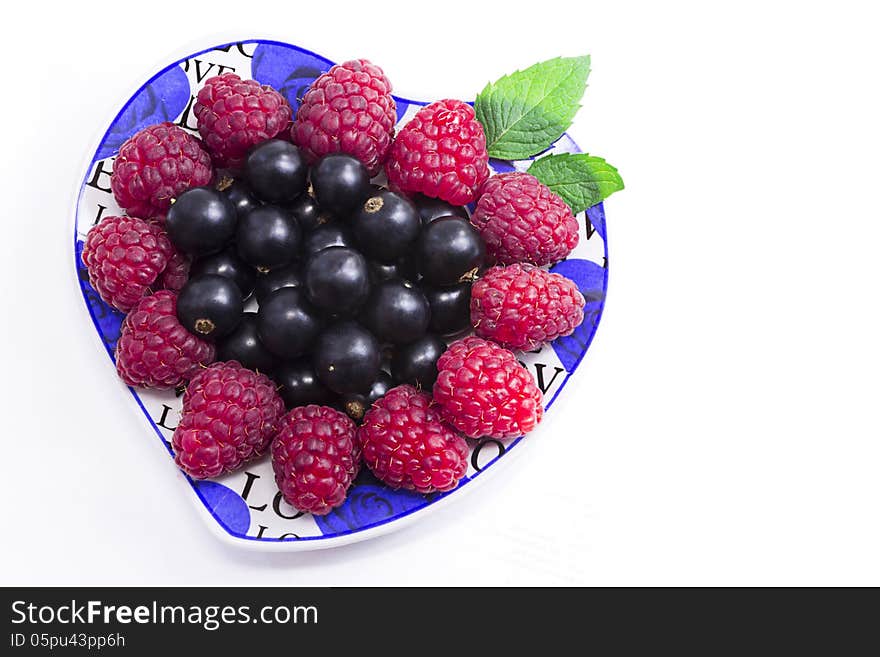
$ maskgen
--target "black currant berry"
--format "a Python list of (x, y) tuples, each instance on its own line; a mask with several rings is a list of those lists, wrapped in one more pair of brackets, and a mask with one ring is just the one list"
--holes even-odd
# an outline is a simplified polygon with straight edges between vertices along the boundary
[(416, 194), (412, 196), (412, 200), (418, 209), (421, 221), (425, 226), (438, 218), (448, 216), (457, 216), (466, 219), (470, 219), (466, 208), (462, 206), (454, 206), (446, 202), (439, 199), (426, 196), (422, 194)]
[(418, 236), (421, 226), (418, 212), (414, 204), (407, 198), (386, 190), (370, 196), (353, 214), (350, 221), (352, 231), (360, 249), (368, 258), (387, 263), (392, 263), (409, 251), (413, 243)]
[(231, 241), (236, 231), (237, 217), (235, 206), (224, 194), (211, 187), (198, 187), (189, 190), (180, 195), (170, 207), (166, 216), (165, 227), (172, 242), (181, 250), (193, 256), (199, 256), (219, 251)]
[(247, 262), (261, 271), (266, 271), (289, 264), (296, 259), (302, 238), (300, 229), (293, 215), (278, 206), (266, 205), (253, 210), (240, 220), (236, 234), (236, 245), (239, 255)]
[(447, 348), (446, 342), (436, 335), (429, 334), (409, 344), (397, 348), (391, 362), (391, 372), (395, 382), (399, 384), (411, 384), (427, 391), (431, 390), (438, 376), (437, 361), (442, 354)]
[(283, 267), (274, 269), (266, 273), (257, 275), (254, 290), (255, 295), (258, 303), (262, 304), (267, 297), (273, 292), (279, 289), (287, 287), (297, 288), (301, 287), (303, 282), (300, 265), (296, 263)]
[(485, 244), (477, 231), (467, 220), (455, 217), (444, 217), (434, 221), (424, 228), (418, 242), (417, 255), (420, 272), (428, 284), (442, 286), (453, 285), (473, 278), (485, 260)]
[(430, 318), (430, 309), (428, 301), (423, 293), (411, 283), (399, 279), (384, 282), (375, 287), (369, 297), (361, 315), (361, 322), (382, 342), (397, 344), (403, 344), (411, 342), (423, 335), (427, 329)]
[(306, 260), (318, 252), (330, 247), (335, 246), (354, 247), (354, 240), (349, 229), (344, 225), (338, 222), (331, 222), (320, 226), (307, 235), (304, 240), (302, 251), (303, 260)]
[(419, 272), (418, 261), (414, 251), (401, 258), (396, 264), (397, 271), (400, 277), (411, 282), (417, 282), (421, 279), (421, 275)]
[(231, 279), (217, 275), (207, 275), (189, 279), (178, 294), (176, 310), (178, 319), (185, 328), (201, 338), (213, 341), (232, 333), (241, 321), (243, 310), (243, 303), (240, 289)]
[(254, 290), (256, 275), (255, 270), (238, 256), (235, 250), (230, 247), (218, 253), (204, 256), (193, 263), (190, 270), (189, 277), (197, 277), (205, 275), (219, 275), (231, 279), (238, 286), (241, 291), (243, 299), (247, 299)]
[(403, 278), (399, 272), (397, 264), (387, 264), (376, 262), (369, 262), (370, 276), (371, 284), (376, 285), (384, 281)]
[(380, 371), (376, 379), (375, 379), (366, 393), (355, 393), (344, 395), (340, 401), (344, 410), (351, 418), (359, 422), (372, 404), (382, 398), (395, 385), (391, 376), (384, 371)]
[(310, 177), (315, 196), (321, 209), (338, 218), (347, 218), (372, 192), (369, 175), (366, 169), (358, 159), (344, 154), (332, 154), (324, 157), (312, 168)]
[(471, 327), (470, 316), (471, 282), (466, 282), (449, 287), (427, 287), (422, 289), (432, 310), (428, 329), (432, 332), (446, 336), (454, 335)]
[(317, 404), (321, 405), (333, 402), (335, 395), (320, 382), (309, 359), (299, 359), (292, 361), (288, 361), (277, 365), (272, 379), (279, 385), (279, 393), (288, 408), (311, 404)]
[(302, 193), (305, 189), (308, 170), (305, 162), (298, 148), (289, 142), (278, 139), (271, 139), (255, 147), (248, 155), (244, 165), (244, 175), (250, 188), (258, 198), (268, 203), (282, 203), (291, 201)]
[(245, 182), (241, 180), (234, 180), (228, 187), (224, 187), (222, 190), (235, 208), (239, 218), (244, 216), (253, 209), (259, 206), (260, 202), (252, 195)]
[(258, 308), (258, 332), (261, 342), (276, 356), (287, 359), (295, 358), (305, 353), (311, 347), (321, 328), (322, 324), (317, 312), (298, 288), (285, 287), (270, 294)]
[(314, 368), (321, 382), (331, 390), (339, 394), (367, 392), (380, 371), (381, 355), (379, 343), (371, 333), (353, 321), (345, 321), (332, 325), (319, 336), (313, 355)]
[(217, 361), (223, 361), (236, 360), (246, 368), (263, 373), (272, 372), (277, 359), (262, 343), (259, 338), (257, 328), (257, 314), (252, 312), (245, 312), (237, 328), (231, 333), (219, 341), (217, 347)]
[(316, 200), (307, 194), (302, 194), (292, 202), (286, 205), (287, 209), (293, 214), (304, 233), (308, 233), (320, 226), (328, 222), (328, 217), (322, 213)]
[(326, 313), (334, 315), (351, 315), (357, 312), (366, 300), (370, 291), (369, 269), (366, 259), (357, 251), (350, 248), (333, 246), (323, 250), (312, 256), (305, 265), (304, 276), (305, 289), (309, 299), (315, 306)]

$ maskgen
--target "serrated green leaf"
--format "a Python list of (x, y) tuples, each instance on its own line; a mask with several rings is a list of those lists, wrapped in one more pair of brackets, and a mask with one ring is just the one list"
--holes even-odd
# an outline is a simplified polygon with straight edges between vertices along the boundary
[(533, 162), (528, 171), (565, 201), (576, 215), (608, 197), (613, 193), (624, 189), (624, 183), (616, 168), (602, 158), (583, 153), (578, 154), (558, 154), (541, 157)]
[(590, 70), (590, 56), (558, 58), (536, 64), (522, 71), (518, 71), (486, 86), (476, 99), (475, 106), (476, 114), (486, 133), (488, 152), (491, 157), (509, 160), (524, 159), (546, 150), (559, 138), (570, 125), (580, 105)]

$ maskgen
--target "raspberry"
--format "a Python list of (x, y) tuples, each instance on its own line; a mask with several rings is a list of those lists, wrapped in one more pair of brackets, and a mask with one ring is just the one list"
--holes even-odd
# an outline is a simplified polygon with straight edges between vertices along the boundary
[(215, 347), (190, 333), (181, 325), (176, 316), (176, 293), (166, 290), (161, 290), (141, 299), (124, 320), (116, 349), (116, 365), (119, 376), (129, 385), (156, 388), (174, 388), (184, 383), (197, 373), (200, 368), (212, 362), (215, 354)]
[(178, 292), (188, 280), (191, 261), (185, 254), (172, 245), (172, 252), (168, 259), (168, 263), (158, 280), (162, 288)]
[(385, 158), (394, 133), (396, 118), (396, 105), (391, 93), (391, 84), (381, 69), (364, 58), (336, 65), (315, 80), (303, 98), (291, 132), (293, 142), (301, 148), (311, 164), (325, 155), (340, 152), (354, 156), (362, 162), (372, 177), (378, 173)]
[(247, 461), (261, 455), (269, 446), (284, 411), (284, 405), (271, 380), (264, 375), (248, 370), (235, 361), (216, 363), (198, 373), (190, 382), (184, 395), (182, 417), (172, 437), (172, 445), (177, 465), (193, 478), (202, 479), (234, 471)]
[(325, 406), (309, 405), (294, 408), (281, 419), (278, 432), (272, 444), (272, 462), (277, 484), (287, 502), (299, 510), (317, 515), (325, 515), (344, 502), (349, 487), (359, 469), (360, 451), (356, 438), (356, 425), (346, 414)]
[(173, 247), (167, 235), (158, 225), (137, 218), (114, 216), (108, 216), (90, 230), (83, 245), (82, 260), (88, 270), (90, 283), (105, 302), (124, 312), (130, 311), (151, 288), (165, 268), (174, 251)]
[(567, 204), (534, 176), (523, 172), (513, 172), (493, 176), (484, 183), (471, 222), (480, 232), (487, 246), (487, 250), (501, 264), (528, 262), (537, 265), (551, 264), (566, 257), (579, 243), (578, 223)]
[(400, 132), (391, 147), (385, 167), (391, 187), (407, 193), (420, 192), (427, 196), (441, 199), (453, 205), (462, 206), (474, 201), (477, 190), (489, 175), (485, 133), (471, 106), (461, 101), (448, 99), (434, 102), (420, 109)]
[(438, 377), (433, 389), (433, 395), (444, 419), (467, 436), (474, 438), (485, 436), (499, 439), (514, 437), (530, 432), (539, 423), (543, 415), (542, 396), (528, 370), (518, 363), (513, 353), (496, 344), (471, 335), (454, 343), (437, 361)]
[(393, 488), (404, 488), (424, 493), (452, 490), (467, 471), (468, 447), (464, 439), (442, 420), (429, 395), (409, 385), (400, 385), (375, 402), (364, 417), (362, 426), (358, 429), (358, 439), (363, 450), (364, 462), (377, 478)]
[(111, 178), (111, 188), (117, 203), (131, 215), (146, 218), (162, 218), (175, 197), (189, 188), (209, 184), (213, 176), (210, 158), (198, 139), (173, 124), (166, 122), (144, 128), (123, 144), (114, 163)]
[(472, 323), (478, 336), (497, 342), (510, 349), (529, 350), (534, 349), (561, 336), (570, 335), (584, 320), (584, 299), (574, 282), (558, 274), (552, 273), (528, 264), (515, 264), (505, 267), (494, 267), (485, 272), (479, 280), (473, 284), (470, 305)]
[(240, 168), (248, 151), (252, 146), (277, 136), (289, 126), (292, 115), (290, 105), (282, 95), (271, 87), (252, 80), (243, 80), (235, 73), (226, 73), (208, 79), (198, 94), (194, 109), (200, 134), (216, 165), (221, 167)]

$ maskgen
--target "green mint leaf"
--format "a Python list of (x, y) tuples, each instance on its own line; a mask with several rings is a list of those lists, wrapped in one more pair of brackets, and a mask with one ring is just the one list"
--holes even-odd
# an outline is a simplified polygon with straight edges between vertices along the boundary
[(522, 71), (518, 71), (486, 86), (476, 99), (475, 106), (476, 115), (486, 132), (488, 152), (491, 157), (509, 160), (525, 159), (549, 148), (570, 125), (580, 105), (590, 70), (590, 56), (566, 58), (557, 58), (536, 64)]
[(581, 153), (579, 154), (558, 154), (541, 157), (533, 162), (528, 171), (565, 201), (576, 215), (603, 200), (613, 193), (624, 189), (624, 183), (616, 168), (609, 164), (602, 158)]

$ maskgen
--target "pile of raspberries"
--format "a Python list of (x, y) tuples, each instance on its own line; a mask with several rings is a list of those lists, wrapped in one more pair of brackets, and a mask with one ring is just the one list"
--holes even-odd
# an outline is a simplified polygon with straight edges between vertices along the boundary
[[(468, 468), (468, 440), (513, 438), (531, 432), (543, 417), (542, 395), (529, 371), (517, 361), (516, 350), (531, 350), (573, 331), (583, 320), (584, 299), (573, 282), (545, 268), (569, 255), (578, 243), (578, 223), (566, 203), (533, 176), (519, 172), (489, 176), (485, 134), (470, 105), (458, 100), (441, 100), (420, 108), (395, 136), (396, 111), (390, 83), (379, 67), (363, 59), (336, 65), (313, 82), (294, 117), (288, 101), (272, 87), (228, 73), (205, 80), (194, 107), (199, 137), (168, 122), (146, 127), (120, 147), (112, 172), (112, 192), (126, 216), (107, 216), (88, 233), (82, 255), (91, 283), (103, 300), (126, 315), (115, 354), (118, 374), (127, 385), (163, 389), (185, 388), (182, 416), (172, 441), (176, 464), (195, 479), (221, 476), (270, 451), (277, 484), (287, 502), (303, 512), (326, 514), (341, 504), (362, 466), (386, 484), (426, 494), (454, 489)], [(339, 395), (322, 404), (287, 405), (283, 380), (273, 380), (273, 368), (246, 367), (236, 360), (217, 360), (223, 345), (184, 325), (177, 312), (178, 294), (199, 262), (174, 244), (164, 222), (175, 200), (192, 188), (230, 189), (230, 178), (248, 183), (241, 170), (252, 149), (273, 138), (295, 145), (307, 166), (315, 167), (325, 157), (340, 153), (357, 158), (370, 175), (372, 187), (419, 201), (421, 208), (452, 206), (480, 234), (487, 257), (465, 280), (470, 324), (455, 335), (442, 334), (449, 347), (435, 355), (433, 385), (405, 383), (398, 376), (355, 415)], [(419, 271), (400, 267), (392, 273), (419, 282)], [(248, 273), (258, 278), (272, 274), (262, 268)]]

